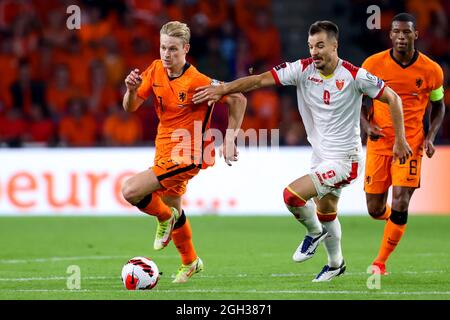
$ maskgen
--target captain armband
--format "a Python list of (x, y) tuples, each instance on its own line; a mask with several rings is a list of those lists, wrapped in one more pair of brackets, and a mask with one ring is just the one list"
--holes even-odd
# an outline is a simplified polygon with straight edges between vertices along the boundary
[(430, 97), (430, 101), (437, 101), (441, 100), (444, 96), (444, 90), (443, 86), (440, 86), (440, 87), (436, 89), (431, 91)]

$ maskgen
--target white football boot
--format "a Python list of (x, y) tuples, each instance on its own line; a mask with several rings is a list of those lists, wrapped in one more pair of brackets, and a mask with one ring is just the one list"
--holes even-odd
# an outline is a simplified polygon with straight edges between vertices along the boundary
[(300, 244), (294, 253), (292, 259), (296, 262), (302, 262), (312, 258), (315, 253), (318, 246), (325, 238), (328, 234), (327, 230), (323, 227), (322, 233), (316, 237), (312, 237), (308, 235), (306, 235), (304, 239)]
[(336, 267), (330, 267), (329, 265), (325, 265), (319, 274), (311, 281), (314, 282), (321, 282), (330, 281), (334, 278), (344, 273), (346, 269), (346, 265), (344, 260), (343, 260), (340, 266), (335, 268)]

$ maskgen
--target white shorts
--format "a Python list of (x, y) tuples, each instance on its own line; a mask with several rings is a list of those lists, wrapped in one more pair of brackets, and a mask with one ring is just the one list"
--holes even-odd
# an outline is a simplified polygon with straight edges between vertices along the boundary
[(312, 160), (312, 166), (310, 174), (309, 174), (314, 184), (318, 194), (316, 198), (320, 199), (330, 193), (340, 198), (341, 189), (354, 182), (361, 173), (363, 166), (363, 160), (362, 155), (358, 153), (359, 154), (350, 155), (347, 159), (333, 160), (322, 160), (313, 153)]

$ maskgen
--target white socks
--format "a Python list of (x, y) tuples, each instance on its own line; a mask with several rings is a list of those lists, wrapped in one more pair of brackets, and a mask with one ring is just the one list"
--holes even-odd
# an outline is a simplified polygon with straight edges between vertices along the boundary
[(341, 234), (342, 236), (341, 226), (337, 216), (333, 221), (326, 222), (322, 222), (322, 224), (328, 232), (328, 236), (324, 239), (324, 243), (328, 256), (328, 265), (331, 267), (338, 267), (341, 265), (343, 258), (341, 246)]
[(293, 213), (297, 220), (306, 227), (308, 236), (316, 237), (322, 233), (323, 227), (328, 231), (328, 234), (323, 241), (328, 255), (328, 265), (333, 268), (339, 267), (343, 260), (341, 245), (341, 238), (342, 234), (340, 222), (337, 216), (333, 221), (325, 221), (321, 223), (316, 213), (316, 208), (314, 202), (310, 198), (303, 207), (297, 207), (287, 206), (290, 212)]
[(298, 221), (305, 226), (307, 230), (307, 234), (314, 237), (322, 233), (322, 226), (316, 214), (315, 206), (312, 200), (310, 198), (303, 207), (288, 207), (291, 212), (296, 216)]

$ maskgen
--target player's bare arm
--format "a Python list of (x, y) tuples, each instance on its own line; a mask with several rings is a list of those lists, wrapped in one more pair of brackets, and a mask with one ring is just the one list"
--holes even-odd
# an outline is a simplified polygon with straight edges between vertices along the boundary
[(430, 127), (424, 142), (424, 148), (427, 155), (430, 158), (435, 154), (434, 140), (442, 124), (444, 118), (445, 112), (445, 105), (443, 99), (436, 101), (431, 101)]
[(259, 88), (276, 85), (276, 83), (270, 71), (261, 74), (249, 76), (237, 79), (231, 82), (222, 84), (217, 86), (213, 86), (209, 85), (200, 87), (195, 90), (199, 91), (193, 96), (193, 102), (197, 104), (208, 101), (209, 104), (216, 102), (223, 96), (232, 93), (246, 92), (254, 90)]
[(380, 137), (384, 137), (385, 136), (382, 130), (379, 126), (375, 124), (371, 124), (368, 119), (369, 109), (372, 102), (372, 99), (367, 96), (363, 96), (363, 100), (361, 112), (361, 126), (363, 131), (366, 132), (368, 138), (369, 138), (374, 141), (378, 140)]
[(382, 102), (387, 103), (389, 106), (394, 129), (395, 131), (395, 141), (393, 150), (393, 154), (394, 162), (397, 158), (402, 162), (406, 161), (412, 154), (412, 150), (407, 142), (405, 135), (404, 121), (402, 107), (402, 101), (400, 97), (390, 88), (386, 86), (384, 90), (382, 95), (377, 99)]
[(130, 72), (130, 74), (126, 77), (125, 82), (127, 90), (124, 96), (123, 101), (123, 107), (125, 111), (129, 112), (133, 112), (137, 110), (144, 101), (143, 99), (137, 96), (137, 90), (143, 81), (139, 75), (139, 69), (135, 69)]
[(219, 150), (221, 156), (223, 155), (226, 163), (231, 166), (231, 161), (238, 161), (238, 152), (237, 147), (235, 142), (245, 114), (247, 102), (247, 100), (243, 94), (239, 93), (235, 93), (226, 96), (226, 102), (229, 106), (228, 127), (226, 131), (225, 138), (223, 144)]

